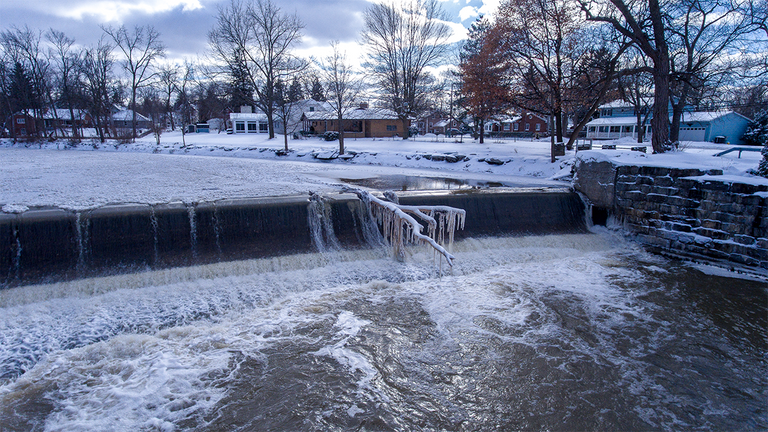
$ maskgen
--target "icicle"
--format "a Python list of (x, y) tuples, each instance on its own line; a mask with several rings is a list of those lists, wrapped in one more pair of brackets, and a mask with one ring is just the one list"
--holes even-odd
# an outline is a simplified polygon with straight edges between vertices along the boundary
[[(453, 255), (446, 251), (441, 244), (444, 240), (447, 231), (451, 246), (452, 244), (457, 221), (459, 221), (462, 229), (465, 216), (465, 210), (446, 206), (405, 206), (379, 199), (368, 192), (356, 189), (347, 189), (357, 194), (363, 202), (369, 206), (373, 215), (381, 227), (384, 238), (389, 240), (394, 256), (398, 259), (403, 259), (405, 254), (405, 244), (419, 242), (429, 244), (437, 252), (452, 266)], [(427, 235), (422, 234), (422, 227), (411, 214), (427, 223)]]
[(342, 250), (341, 246), (335, 234), (333, 226), (332, 209), (327, 199), (317, 194), (312, 193), (310, 196), (310, 202), (308, 210), (308, 222), (310, 229), (313, 243), (319, 252), (325, 252), (328, 250)]

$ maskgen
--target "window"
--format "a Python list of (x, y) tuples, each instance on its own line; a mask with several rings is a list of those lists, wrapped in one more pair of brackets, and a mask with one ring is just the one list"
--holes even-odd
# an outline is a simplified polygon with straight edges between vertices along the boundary
[(19, 118), (17, 118), (17, 124), (25, 124), (25, 118), (21, 117)]
[(591, 126), (588, 128), (588, 132), (595, 132), (596, 128), (595, 126)]
[(608, 126), (599, 126), (598, 130), (602, 133), (608, 132)]
[(247, 126), (248, 130), (248, 133), (256, 133), (257, 131), (257, 125), (256, 123), (248, 122)]
[(397, 125), (387, 125), (386, 127), (387, 131), (397, 131)]
[(535, 129), (537, 132), (541, 130), (541, 125), (542, 124), (538, 123), (535, 125)]
[(519, 129), (519, 123), (514, 123), (513, 128), (514, 131), (518, 131)]
[(623, 132), (628, 133), (629, 133), (633, 132), (633, 126), (624, 126), (623, 128)]
[(245, 124), (242, 122), (236, 122), (235, 128), (237, 132), (244, 132), (245, 130)]
[(525, 130), (526, 132), (530, 130), (530, 125), (531, 124), (527, 123), (525, 125)]
[(265, 133), (268, 132), (268, 124), (265, 122), (259, 122), (258, 125), (259, 132)]
[(310, 112), (314, 112), (315, 111), (315, 107), (311, 106), (310, 105), (309, 110)]
[(25, 128), (21, 128), (20, 130), (20, 134), (21, 136), (25, 136), (27, 135), (26, 130)]
[(505, 131), (509, 131), (510, 129), (510, 124), (508, 123), (504, 123), (503, 130)]
[(620, 132), (621, 127), (619, 126), (610, 126), (610, 132), (612, 133), (616, 133)]

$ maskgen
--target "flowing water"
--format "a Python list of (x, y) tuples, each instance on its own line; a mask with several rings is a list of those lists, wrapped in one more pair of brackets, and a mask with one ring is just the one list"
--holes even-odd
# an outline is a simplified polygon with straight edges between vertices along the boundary
[(104, 431), (165, 430), (233, 431), (252, 430), (764, 430), (768, 428), (767, 293), (765, 283), (704, 274), (697, 269), (647, 253), (605, 231), (587, 234), (469, 239), (454, 244), (456, 264), (452, 272), (439, 276), (432, 254), (420, 250), (398, 263), (379, 250), (341, 251), (200, 266), (0, 290), (0, 430)]

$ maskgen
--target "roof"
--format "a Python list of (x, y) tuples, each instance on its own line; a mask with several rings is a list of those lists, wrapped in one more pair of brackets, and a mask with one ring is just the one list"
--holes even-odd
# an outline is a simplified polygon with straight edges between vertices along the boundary
[(259, 112), (255, 113), (230, 113), (230, 120), (257, 121), (267, 121), (267, 117), (266, 114)]
[[(70, 109), (62, 109), (60, 108), (55, 110), (55, 117), (54, 114), (54, 110), (47, 110), (43, 115), (43, 119), (52, 119), (57, 118), (61, 120), (71, 120)], [(84, 110), (77, 109), (73, 109), (75, 118), (77, 120), (85, 118), (88, 113)]]
[[(133, 111), (129, 109), (123, 109), (112, 114), (111, 119), (115, 121), (133, 121)], [(136, 121), (144, 121), (148, 122), (151, 120), (137, 112), (136, 115)]]
[[(599, 106), (599, 109), (628, 108), (634, 108), (634, 104), (623, 100), (615, 100)], [(653, 98), (646, 98), (644, 101), (644, 105), (649, 106), (653, 105)]]
[(714, 121), (723, 117), (733, 114), (740, 115), (731, 111), (713, 111), (711, 112), (684, 112), (682, 115), (681, 122), (709, 122)]
[[(346, 110), (343, 114), (343, 119), (348, 120), (395, 120), (399, 118), (395, 112), (391, 110), (379, 108), (372, 108), (364, 109), (354, 108)], [(319, 112), (305, 112), (304, 115), (308, 120), (337, 120), (337, 113), (334, 111), (323, 111)]]

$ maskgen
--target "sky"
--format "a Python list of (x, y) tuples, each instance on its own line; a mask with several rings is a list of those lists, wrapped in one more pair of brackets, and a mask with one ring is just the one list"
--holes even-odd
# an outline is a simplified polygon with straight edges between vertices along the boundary
[[(213, 27), (219, 7), (228, 4), (230, 0), (0, 0), (0, 29), (5, 30), (14, 26), (45, 30), (51, 28), (62, 31), (78, 43), (84, 45), (94, 45), (102, 34), (100, 25), (111, 26), (125, 25), (130, 28), (137, 25), (153, 25), (161, 34), (161, 39), (166, 46), (168, 60), (177, 61), (186, 58), (193, 59), (207, 51), (207, 33)], [(305, 56), (323, 54), (327, 51), (331, 41), (338, 40), (352, 58), (360, 48), (357, 42), (363, 24), (362, 13), (372, 2), (381, 0), (273, 0), (286, 12), (295, 12), (305, 25), (303, 43), (298, 48), (298, 53)], [(454, 42), (465, 38), (466, 29), (479, 14), (490, 15), (496, 8), (500, 0), (438, 0), (452, 22), (448, 24), (454, 29)]]

